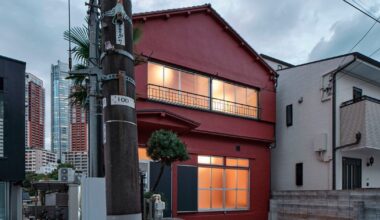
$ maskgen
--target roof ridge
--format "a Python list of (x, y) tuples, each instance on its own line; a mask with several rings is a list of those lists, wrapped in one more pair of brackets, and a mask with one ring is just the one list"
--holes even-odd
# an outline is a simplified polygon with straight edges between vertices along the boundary
[(158, 10), (143, 12), (134, 13), (133, 16), (136, 17), (147, 15), (154, 14), (168, 13), (176, 11), (182, 11), (198, 9), (204, 9), (211, 8), (211, 4), (209, 3), (208, 3), (201, 5), (197, 5), (185, 7), (176, 8), (166, 9)]

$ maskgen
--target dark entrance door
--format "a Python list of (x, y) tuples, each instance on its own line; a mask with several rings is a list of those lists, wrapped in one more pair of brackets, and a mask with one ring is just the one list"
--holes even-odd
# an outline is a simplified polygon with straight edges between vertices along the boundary
[(361, 182), (362, 176), (361, 178), (362, 169), (361, 165), (363, 160), (359, 159), (343, 157), (342, 160), (342, 178), (343, 176), (342, 184), (342, 188), (345, 189), (354, 189), (361, 188)]

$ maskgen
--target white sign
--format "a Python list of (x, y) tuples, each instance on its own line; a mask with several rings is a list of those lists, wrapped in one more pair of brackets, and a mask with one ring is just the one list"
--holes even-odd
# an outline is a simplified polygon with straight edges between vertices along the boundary
[(106, 125), (107, 124), (103, 123), (103, 144), (106, 144)]
[(102, 99), (103, 107), (104, 109), (107, 105), (107, 101), (106, 98), (104, 98)]
[(116, 23), (115, 27), (116, 33), (116, 44), (125, 46), (125, 35), (124, 26), (124, 22), (120, 24)]
[(135, 103), (134, 99), (131, 98), (127, 96), (115, 95), (111, 95), (111, 105), (120, 105), (127, 106), (133, 108), (135, 108)]

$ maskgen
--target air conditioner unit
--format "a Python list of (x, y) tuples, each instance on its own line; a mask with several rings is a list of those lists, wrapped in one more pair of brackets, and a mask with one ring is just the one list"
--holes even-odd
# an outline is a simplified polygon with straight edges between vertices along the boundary
[(68, 182), (74, 182), (75, 180), (75, 171), (71, 168), (60, 168), (58, 171), (58, 179), (59, 181)]
[(327, 135), (326, 133), (322, 133), (320, 134), (319, 134), (314, 138), (313, 143), (313, 147), (315, 152), (319, 152), (326, 151), (327, 149)]

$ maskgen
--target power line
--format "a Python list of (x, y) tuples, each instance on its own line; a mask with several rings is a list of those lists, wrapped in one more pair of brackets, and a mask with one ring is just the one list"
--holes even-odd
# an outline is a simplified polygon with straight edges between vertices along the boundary
[(351, 3), (346, 0), (343, 0), (343, 1), (353, 7), (358, 10), (364, 14), (377, 22), (379, 22), (380, 24), (380, 21), (365, 11), (364, 11)]

